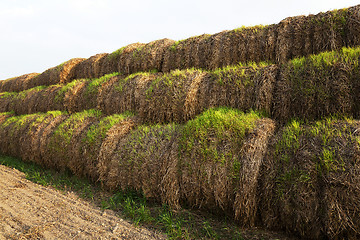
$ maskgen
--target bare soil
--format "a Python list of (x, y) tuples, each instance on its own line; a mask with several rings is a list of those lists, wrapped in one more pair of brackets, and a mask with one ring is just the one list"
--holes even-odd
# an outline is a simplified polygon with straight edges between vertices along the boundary
[(0, 240), (7, 239), (166, 239), (166, 236), (141, 227), (136, 227), (115, 215), (114, 212), (107, 210), (102, 210), (84, 201), (71, 192), (65, 193), (55, 190), (49, 187), (44, 187), (36, 184), (25, 179), (25, 174), (17, 170), (0, 165)]

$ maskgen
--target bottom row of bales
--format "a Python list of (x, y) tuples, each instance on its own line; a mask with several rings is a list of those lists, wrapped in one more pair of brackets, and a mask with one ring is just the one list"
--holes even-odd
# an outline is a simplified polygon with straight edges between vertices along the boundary
[(184, 124), (144, 125), (131, 112), (118, 115), (104, 116), (100, 111), (90, 110), (69, 115), (62, 112), (52, 112), (18, 116), (7, 113), (0, 114), (0, 149), (2, 153), (14, 156), (52, 168), (63, 170), (68, 169), (76, 175), (85, 176), (94, 181), (98, 180), (108, 189), (114, 190), (132, 188), (143, 192), (148, 197), (168, 204), (174, 208), (179, 208), (184, 205), (208, 210), (221, 211), (233, 217), (243, 226), (263, 226), (269, 229), (281, 230), (309, 239), (329, 238), (334, 239), (359, 239), (360, 232), (360, 121), (328, 118), (317, 122), (305, 123), (294, 121), (277, 130), (273, 121), (251, 111), (246, 113), (226, 108), (217, 108), (208, 110)]

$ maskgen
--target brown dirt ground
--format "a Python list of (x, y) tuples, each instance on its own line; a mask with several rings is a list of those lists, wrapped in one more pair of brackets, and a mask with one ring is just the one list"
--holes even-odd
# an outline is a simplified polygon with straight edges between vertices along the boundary
[(65, 194), (49, 187), (44, 187), (31, 182), (26, 179), (23, 172), (0, 165), (0, 240), (7, 239), (166, 239), (166, 236), (156, 233), (144, 228), (134, 226), (122, 219), (116, 216), (113, 212), (108, 210), (104, 211), (89, 204), (70, 192)]

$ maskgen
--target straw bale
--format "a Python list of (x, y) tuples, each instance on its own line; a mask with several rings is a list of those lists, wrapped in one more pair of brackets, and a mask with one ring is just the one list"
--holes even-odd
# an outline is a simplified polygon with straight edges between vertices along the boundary
[(174, 43), (166, 49), (164, 56), (162, 72), (168, 72), (177, 69), (198, 68), (202, 66), (203, 62), (200, 56), (205, 53), (199, 51), (205, 48), (203, 47), (204, 40), (206, 43), (210, 41), (208, 33), (203, 35), (192, 37), (184, 40), (178, 41)]
[(140, 49), (146, 45), (142, 43), (134, 43), (119, 49), (110, 54), (103, 58), (104, 59), (100, 62), (101, 66), (100, 76), (104, 76), (104, 75), (116, 72), (119, 72), (124, 74), (128, 74), (133, 73), (132, 70), (130, 65), (132, 57), (132, 55), (138, 51)]
[(141, 102), (146, 98), (146, 91), (149, 85), (157, 76), (162, 75), (159, 73), (154, 74), (146, 73), (136, 73), (138, 74), (133, 74), (127, 77), (121, 76), (117, 76), (110, 79), (109, 81), (105, 82), (99, 90), (98, 101), (97, 107), (105, 114), (110, 115), (120, 113), (127, 111), (135, 112), (139, 111)]
[(12, 111), (12, 106), (14, 102), (15, 96), (16, 98), (16, 93), (12, 92), (11, 93), (7, 92), (2, 92), (4, 93), (0, 93), (0, 112), (8, 112)]
[[(245, 114), (235, 110), (225, 109), (210, 109), (187, 123), (186, 123), (179, 137), (180, 141), (179, 163), (181, 199), (193, 207), (204, 208), (213, 211), (223, 211), (234, 217), (234, 210), (239, 211), (237, 208), (242, 205), (242, 194), (252, 197), (252, 193), (256, 187), (256, 180), (252, 179), (253, 175), (256, 179), (257, 171), (256, 166), (251, 172), (251, 176), (246, 175), (245, 171), (250, 171), (247, 161), (261, 161), (261, 157), (254, 159), (249, 159), (255, 153), (250, 149), (253, 147), (259, 150), (263, 148), (263, 143), (260, 138), (257, 146), (251, 144), (257, 141), (250, 139), (257, 136), (256, 130), (256, 123), (259, 117), (255, 113)], [(241, 185), (243, 181), (251, 184), (249, 186)], [(236, 205), (233, 204), (237, 195), (237, 200)], [(243, 166), (244, 174), (241, 171)], [(253, 163), (256, 165), (261, 163)], [(242, 190), (239, 186), (243, 186)]]
[(0, 112), (0, 124), (2, 124), (5, 120), (6, 122), (6, 119), (13, 116), (13, 114), (9, 112)]
[(49, 122), (49, 123), (44, 129), (39, 137), (39, 146), (40, 154), (41, 158), (37, 159), (38, 163), (47, 167), (54, 167), (54, 164), (51, 157), (53, 153), (49, 147), (49, 143), (50, 144), (55, 131), (58, 127), (61, 124), (69, 118), (69, 115), (65, 114), (62, 114), (57, 116)]
[(169, 124), (171, 125), (140, 126), (129, 134), (123, 142), (118, 146), (112, 159), (112, 166), (109, 175), (116, 176), (116, 184), (117, 188), (124, 189), (130, 188), (142, 191), (147, 198), (158, 200), (175, 208), (179, 208), (179, 190), (177, 160), (178, 148), (177, 139), (177, 125)]
[(41, 162), (41, 158), (40, 143), (43, 132), (53, 119), (61, 113), (59, 112), (52, 112), (50, 113), (36, 114), (36, 116), (30, 125), (28, 131), (24, 135), (21, 142), (20, 149), (20, 153), (22, 160), (28, 161), (40, 164)]
[(347, 9), (341, 9), (339, 10), (329, 11), (325, 13), (320, 13), (316, 15), (315, 19), (313, 19), (314, 29), (314, 34), (313, 39), (314, 43), (313, 48), (314, 53), (321, 53), (319, 52), (334, 50), (339, 49), (346, 45), (346, 29)]
[(275, 121), (268, 119), (261, 119), (256, 123), (256, 127), (254, 129), (244, 141), (241, 152), (240, 159), (241, 165), (239, 170), (240, 178), (239, 184), (237, 187), (234, 204), (235, 217), (242, 225), (247, 226), (255, 227), (257, 223), (258, 203), (258, 179), (259, 179), (264, 157), (266, 154), (269, 140), (275, 131)]
[(27, 88), (31, 88), (39, 86), (46, 86), (53, 85), (61, 83), (67, 83), (71, 82), (72, 78), (70, 73), (72, 68), (73, 68), (78, 64), (85, 60), (82, 58), (74, 58), (55, 67), (49, 69), (37, 76), (28, 80), (27, 83)]
[(93, 181), (97, 181), (99, 177), (98, 162), (98, 158), (100, 150), (104, 140), (106, 137), (109, 130), (115, 125), (120, 125), (124, 122), (128, 122), (132, 120), (128, 115), (112, 115), (107, 117), (102, 118), (97, 121), (93, 122), (90, 127), (86, 130), (82, 132), (81, 136), (79, 136), (78, 141), (74, 143), (72, 148), (74, 153), (72, 162), (74, 162), (75, 171), (77, 175), (85, 176)]
[(118, 70), (121, 72), (128, 73), (144, 72), (151, 71), (162, 71), (165, 51), (172, 45), (176, 42), (169, 39), (162, 39), (151, 42), (147, 44), (138, 46), (135, 50), (133, 50), (131, 54), (128, 54), (128, 58), (123, 62), (119, 62)]
[(358, 121), (343, 121), (327, 119), (307, 125), (294, 121), (280, 131), (272, 143), (262, 172), (260, 188), (262, 193), (260, 208), (262, 220), (267, 228), (283, 230), (307, 239), (355, 239), (359, 237), (360, 222), (359, 213), (360, 209), (358, 205), (360, 200), (359, 175), (359, 136), (358, 131), (360, 126)]
[(33, 78), (40, 74), (36, 73), (31, 73), (29, 74), (25, 74), (18, 77), (11, 78), (6, 80), (0, 81), (0, 92), (19, 92), (28, 89), (27, 83)]
[(358, 5), (348, 9), (348, 16), (346, 24), (347, 24), (347, 31), (348, 46), (359, 46), (360, 44), (360, 5)]
[(286, 122), (293, 117), (312, 120), (335, 114), (352, 115), (354, 102), (353, 97), (353, 85), (354, 83), (351, 77), (355, 69), (353, 65), (344, 61), (348, 54), (334, 52), (327, 55), (321, 55), (311, 56), (308, 58), (296, 59), (283, 66), (274, 90), (273, 109), (272, 115), (277, 121)]
[(159, 77), (151, 82), (151, 83), (146, 90), (146, 93), (142, 99), (139, 109), (139, 115), (144, 121), (162, 123), (174, 121), (177, 122), (182, 122), (186, 121), (188, 117), (193, 117), (190, 112), (186, 114), (185, 110), (189, 110), (193, 113), (197, 112), (195, 108), (197, 91), (201, 81), (205, 74), (200, 71), (194, 70), (186, 70), (182, 71), (176, 70)]
[(227, 106), (227, 107), (236, 108), (244, 111), (249, 109), (253, 106), (252, 100), (254, 92), (254, 80), (257, 74), (257, 67), (233, 67), (229, 68), (225, 68), (214, 72), (208, 82), (201, 82), (210, 86), (200, 86), (201, 92), (201, 94), (205, 94), (205, 104), (204, 109), (212, 107)]
[(64, 121), (55, 129), (54, 128), (53, 134), (49, 142), (48, 148), (50, 155), (44, 159), (48, 165), (52, 167), (63, 171), (67, 169), (71, 170), (74, 174), (78, 174), (82, 169), (78, 169), (79, 154), (80, 150), (75, 147), (81, 139), (82, 133), (92, 124), (97, 121), (99, 116), (102, 113), (92, 110), (76, 113), (69, 116), (69, 118)]
[[(74, 86), (70, 88), (65, 92), (63, 100), (65, 108), (69, 113), (74, 113), (83, 111), (87, 109), (89, 109), (95, 108), (97, 104), (87, 104), (90, 102), (85, 101), (85, 97), (84, 97), (86, 89), (86, 88), (89, 84), (89, 81), (79, 81), (79, 82), (74, 85)], [(87, 107), (87, 105), (92, 105), (88, 108)]]
[(41, 87), (37, 87), (35, 88), (29, 89), (24, 91), (17, 94), (15, 98), (13, 98), (12, 110), (18, 115), (35, 113), (38, 104), (38, 100), (39, 98), (42, 94), (43, 88)]
[(22, 143), (27, 133), (28, 129), (30, 125), (35, 119), (37, 115), (24, 115), (20, 116), (16, 116), (9, 118), (4, 122), (0, 126), (0, 134), (1, 138), (0, 145), (1, 152), (8, 155), (21, 158), (21, 153)]
[(97, 160), (98, 163), (97, 168), (98, 170), (99, 180), (103, 186), (110, 190), (115, 190), (118, 186), (118, 178), (116, 164), (117, 166), (116, 160), (114, 160), (118, 146), (122, 145), (130, 131), (135, 128), (138, 124), (136, 119), (128, 119), (128, 121), (123, 121), (120, 123), (115, 125), (111, 128), (109, 130), (106, 134), (106, 136), (101, 145), (99, 153)]
[(103, 53), (101, 54), (97, 54), (81, 62), (72, 68), (70, 73), (71, 77), (71, 79), (88, 79), (97, 78), (101, 77), (101, 68), (102, 64), (105, 60), (109, 54), (107, 53)]

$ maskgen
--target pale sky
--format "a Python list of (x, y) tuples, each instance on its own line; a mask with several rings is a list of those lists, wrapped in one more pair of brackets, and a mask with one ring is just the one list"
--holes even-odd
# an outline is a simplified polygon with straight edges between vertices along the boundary
[(276, 23), (289, 16), (314, 14), (331, 10), (353, 6), (360, 4), (360, 0), (252, 0), (223, 0), (219, 1), (207, 0), (184, 0), (180, 1), (164, 0), (52, 0), (0, 0), (0, 79), (5, 79), (33, 72), (41, 72), (72, 58), (79, 57), (87, 58), (98, 53), (111, 52), (128, 44), (138, 42), (146, 43), (158, 39), (167, 38), (178, 40), (205, 33), (211, 34), (243, 26), (264, 25)]

